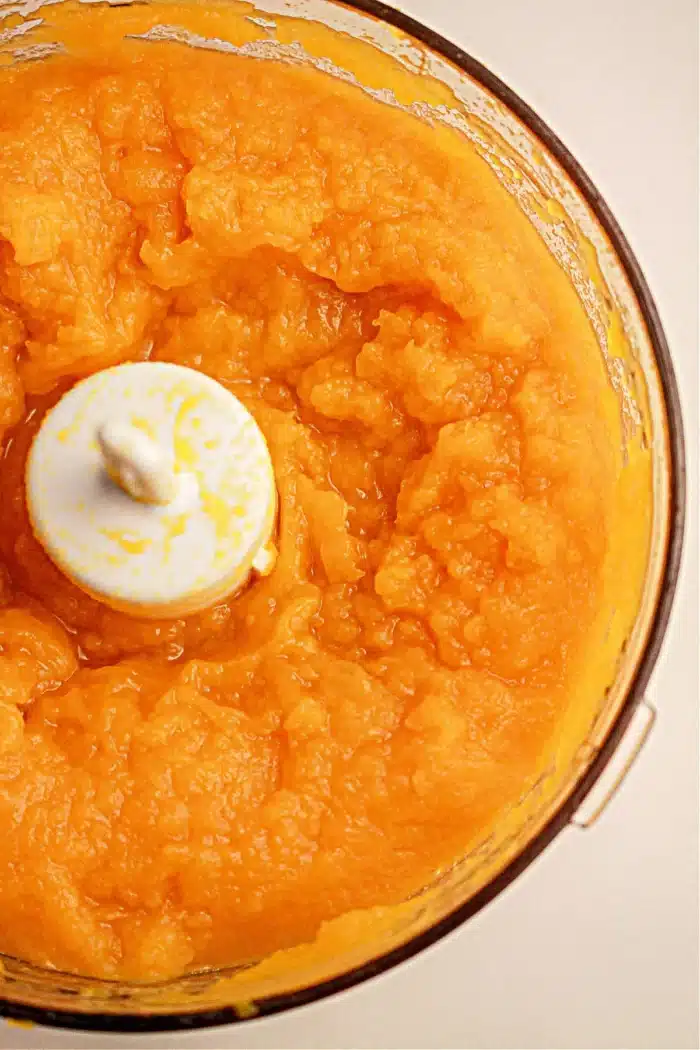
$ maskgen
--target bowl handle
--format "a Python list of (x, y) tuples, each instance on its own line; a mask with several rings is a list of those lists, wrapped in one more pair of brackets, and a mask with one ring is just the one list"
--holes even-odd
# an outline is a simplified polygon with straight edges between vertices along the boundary
[(657, 711), (645, 697), (638, 706), (627, 729), (607, 766), (588, 795), (570, 819), (571, 824), (581, 829), (587, 829), (593, 826), (616, 794), (649, 737), (656, 721)]

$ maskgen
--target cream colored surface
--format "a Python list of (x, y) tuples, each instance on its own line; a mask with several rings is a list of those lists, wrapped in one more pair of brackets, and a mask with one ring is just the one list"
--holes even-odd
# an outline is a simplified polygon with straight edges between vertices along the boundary
[[(1, 1047), (411, 1047), (697, 1047), (697, 535), (693, 513), (681, 589), (665, 650), (649, 692), (660, 713), (648, 746), (613, 806), (589, 834), (570, 830), (510, 890), (460, 932), (406, 966), (344, 996), (289, 1015), (231, 1030), (136, 1038), (68, 1034), (12, 1029), (0, 1029)], [(678, 0), (666, 12), (652, 0), (595, 0), (585, 8), (571, 2), (500, 0), (487, 7), (470, 0), (403, 0), (402, 7), (461, 43), (517, 89), (565, 139), (602, 190), (632, 241), (656, 294), (676, 360), (690, 439), (693, 510), (698, 499), (695, 485), (697, 417), (697, 160), (686, 145), (697, 140), (695, 69), (697, 46), (695, 3)]]

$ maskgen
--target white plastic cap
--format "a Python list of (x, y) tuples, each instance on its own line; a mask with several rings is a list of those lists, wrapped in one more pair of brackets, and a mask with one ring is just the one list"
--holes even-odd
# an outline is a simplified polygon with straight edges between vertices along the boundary
[(266, 441), (252, 416), (238, 399), (216, 381), (192, 369), (167, 363), (146, 362), (109, 368), (78, 383), (47, 414), (29, 452), (26, 477), (27, 502), (34, 533), (61, 570), (87, 592), (107, 604), (141, 617), (176, 617), (202, 609), (241, 588), (253, 570), (264, 574), (273, 568), (276, 553), (271, 543), (277, 508), (275, 479)]

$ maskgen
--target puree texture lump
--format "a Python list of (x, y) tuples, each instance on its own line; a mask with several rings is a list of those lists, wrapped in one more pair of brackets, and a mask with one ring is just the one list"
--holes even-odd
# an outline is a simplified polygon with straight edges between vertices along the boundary
[[(605, 379), (595, 338), (573, 289), (522, 213), (467, 143), (458, 148), (415, 119), (313, 71), (166, 44), (129, 44), (100, 61), (66, 56), (0, 71), (0, 423), (4, 436), (0, 573), (0, 950), (40, 964), (97, 976), (159, 979), (197, 967), (244, 962), (314, 938), (322, 922), (350, 910), (401, 901), (459, 855), (524, 789), (565, 708), (573, 660), (585, 645), (600, 588), (613, 488), (611, 440), (599, 402)], [(270, 445), (280, 497), (279, 560), (273, 574), (199, 616), (167, 622), (138, 621), (99, 605), (62, 576), (31, 534), (23, 495), (24, 458), (44, 412), (79, 377), (117, 363), (151, 358), (199, 368), (230, 388), (254, 414)]]

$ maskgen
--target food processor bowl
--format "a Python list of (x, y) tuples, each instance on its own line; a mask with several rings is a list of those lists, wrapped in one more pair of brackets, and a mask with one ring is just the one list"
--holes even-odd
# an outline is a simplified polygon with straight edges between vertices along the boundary
[[(377, 0), (259, 0), (255, 3), (160, 4), (158, 24), (148, 2), (107, 4), (0, 0), (0, 64), (46, 60), (61, 50), (94, 52), (101, 37), (85, 32), (83, 23), (100, 15), (109, 34), (163, 41), (245, 55), (252, 60), (306, 64), (359, 86), (387, 106), (403, 107), (436, 128), (446, 127), (468, 139), (523, 210), (573, 284), (589, 318), (605, 364), (620, 433), (618, 486), (601, 602), (585, 664), (579, 667), (560, 729), (522, 789), (520, 797), (449, 870), (441, 870), (421, 892), (400, 905), (346, 915), (324, 926), (315, 941), (235, 969), (200, 972), (157, 983), (107, 981), (45, 969), (14, 958), (0, 956), (0, 1015), (68, 1028), (128, 1031), (171, 1030), (226, 1024), (290, 1009), (355, 985), (409, 958), (467, 920), (505, 889), (569, 823), (591, 824), (621, 780), (652, 725), (655, 713), (643, 696), (667, 624), (680, 562), (684, 512), (684, 465), (681, 411), (669, 350), (652, 297), (636, 259), (599, 192), (565, 146), (533, 111), (481, 64), (437, 34)], [(613, 775), (605, 766), (616, 757)]]

